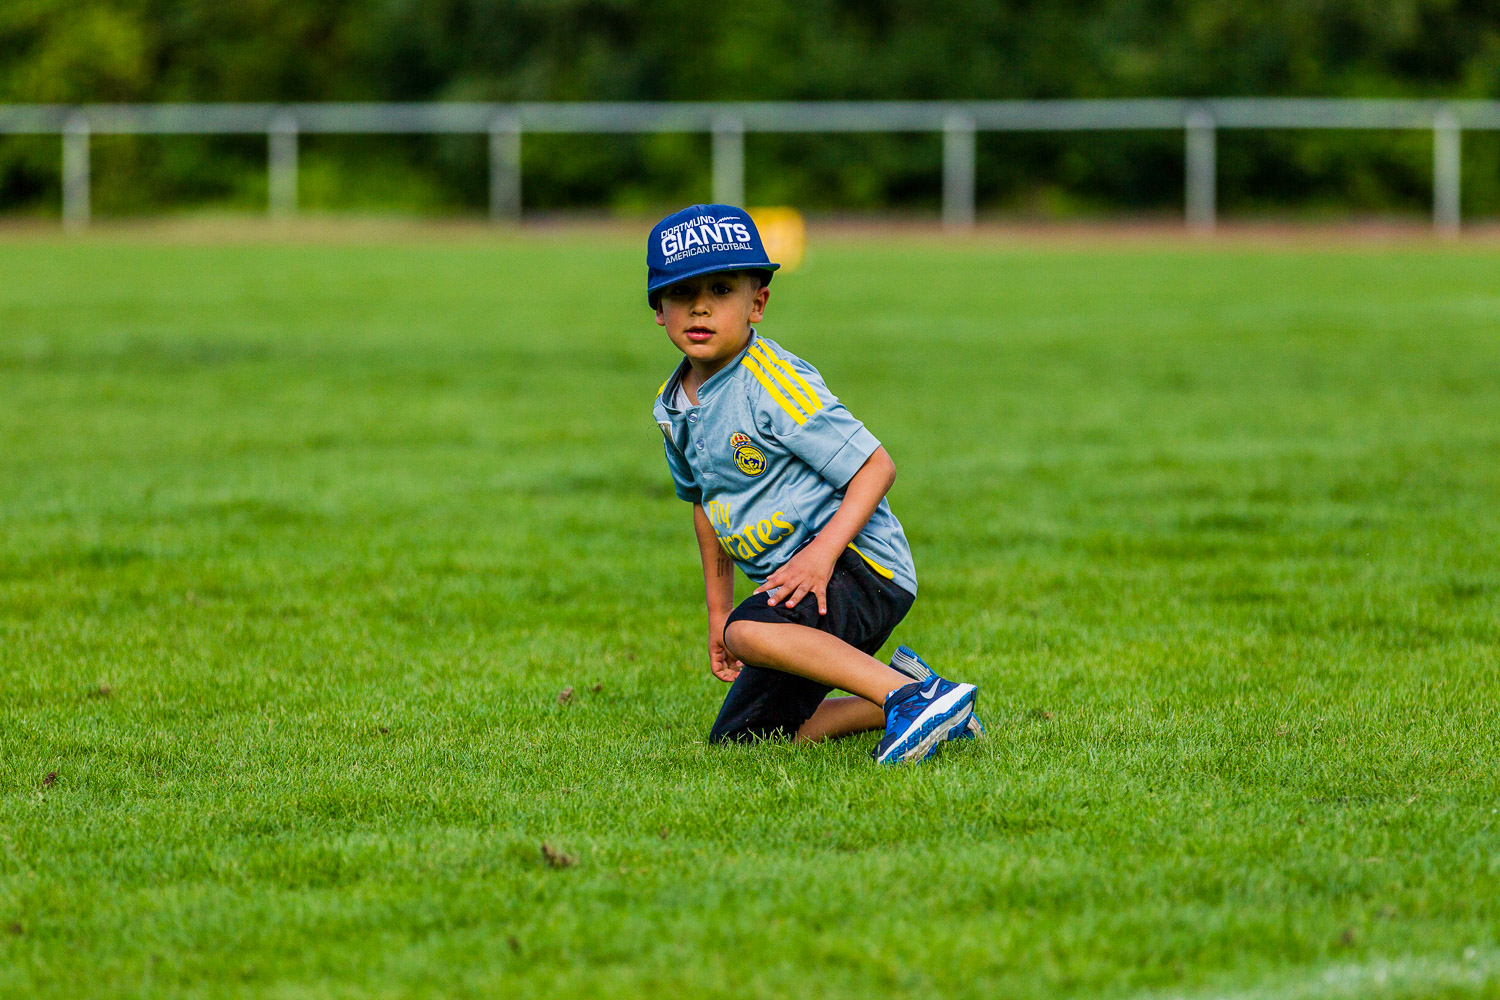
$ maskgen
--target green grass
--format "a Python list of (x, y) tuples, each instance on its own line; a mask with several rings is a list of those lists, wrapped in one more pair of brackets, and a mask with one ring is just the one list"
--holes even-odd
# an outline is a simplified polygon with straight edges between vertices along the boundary
[[(778, 277), (764, 330), (810, 360), (888, 446), (901, 471), (891, 499), (913, 542), (923, 591), (899, 635), (950, 675), (979, 682), (990, 736), (916, 768), (876, 769), (867, 757), (874, 735), (817, 747), (708, 748), (702, 741), (724, 689), (707, 674), (700, 574), (686, 506), (673, 498), (649, 404), (675, 357), (643, 302), (639, 239), (548, 236), (316, 246), (162, 244), (143, 237), (0, 243), (0, 995), (13, 996), (969, 996), (1500, 996), (1500, 253), (1492, 247), (1021, 246), (824, 240), (799, 272)], [(543, 842), (576, 861), (548, 866)]]

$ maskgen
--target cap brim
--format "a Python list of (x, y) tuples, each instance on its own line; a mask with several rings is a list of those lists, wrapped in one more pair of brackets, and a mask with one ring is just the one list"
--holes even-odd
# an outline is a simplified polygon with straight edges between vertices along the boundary
[(648, 295), (683, 280), (713, 273), (756, 270), (775, 271), (781, 267), (780, 263), (767, 262), (740, 264), (726, 267), (721, 264), (715, 265), (706, 265), (698, 269), (672, 275), (670, 278), (654, 284), (649, 284), (647, 289)]

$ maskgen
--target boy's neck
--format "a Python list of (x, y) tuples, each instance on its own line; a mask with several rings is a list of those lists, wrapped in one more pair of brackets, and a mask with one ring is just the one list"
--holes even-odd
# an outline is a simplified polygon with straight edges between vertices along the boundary
[(694, 405), (698, 404), (697, 391), (706, 381), (733, 362), (745, 348), (754, 334), (753, 327), (731, 356), (711, 361), (701, 361), (688, 357), (689, 371), (685, 373), (680, 383), (685, 393)]

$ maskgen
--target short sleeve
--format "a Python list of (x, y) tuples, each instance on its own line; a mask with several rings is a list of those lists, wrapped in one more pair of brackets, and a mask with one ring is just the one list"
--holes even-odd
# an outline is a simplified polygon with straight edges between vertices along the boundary
[(702, 493), (694, 478), (686, 458), (673, 442), (666, 427), (662, 427), (666, 460), (673, 480), (676, 495), (682, 500), (702, 504)]
[(759, 395), (757, 420), (781, 443), (837, 489), (845, 486), (881, 444), (856, 417), (831, 393), (815, 368), (798, 358), (785, 356), (762, 341), (753, 344), (745, 366), (766, 391)]

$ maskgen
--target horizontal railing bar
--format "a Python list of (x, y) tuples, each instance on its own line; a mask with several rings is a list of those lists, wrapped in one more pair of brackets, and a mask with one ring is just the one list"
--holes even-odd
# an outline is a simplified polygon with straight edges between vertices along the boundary
[(0, 134), (57, 134), (62, 132), (67, 116), (77, 109), (68, 106), (50, 105), (0, 105)]
[(1255, 129), (1431, 129), (1438, 109), (1448, 105), (1435, 101), (1392, 99), (1364, 99), (1360, 100), (1277, 98), (1217, 99), (1203, 104), (1217, 127)]
[(80, 114), (94, 134), (267, 134), (276, 120), (288, 116), (302, 133), (382, 134), (485, 133), (500, 119), (528, 133), (621, 133), (710, 132), (716, 120), (733, 119), (750, 132), (941, 132), (952, 115), (964, 116), (980, 131), (1075, 131), (1131, 129), (1182, 129), (1190, 115), (1206, 114), (1219, 129), (1431, 129), (1440, 110), (1450, 111), (1463, 129), (1500, 129), (1500, 101), (1461, 100), (1302, 98), (1223, 98), (1202, 100), (1163, 98), (1149, 99), (863, 102), (537, 102), (112, 104), (44, 105), (0, 104), (0, 134), (59, 134)]

